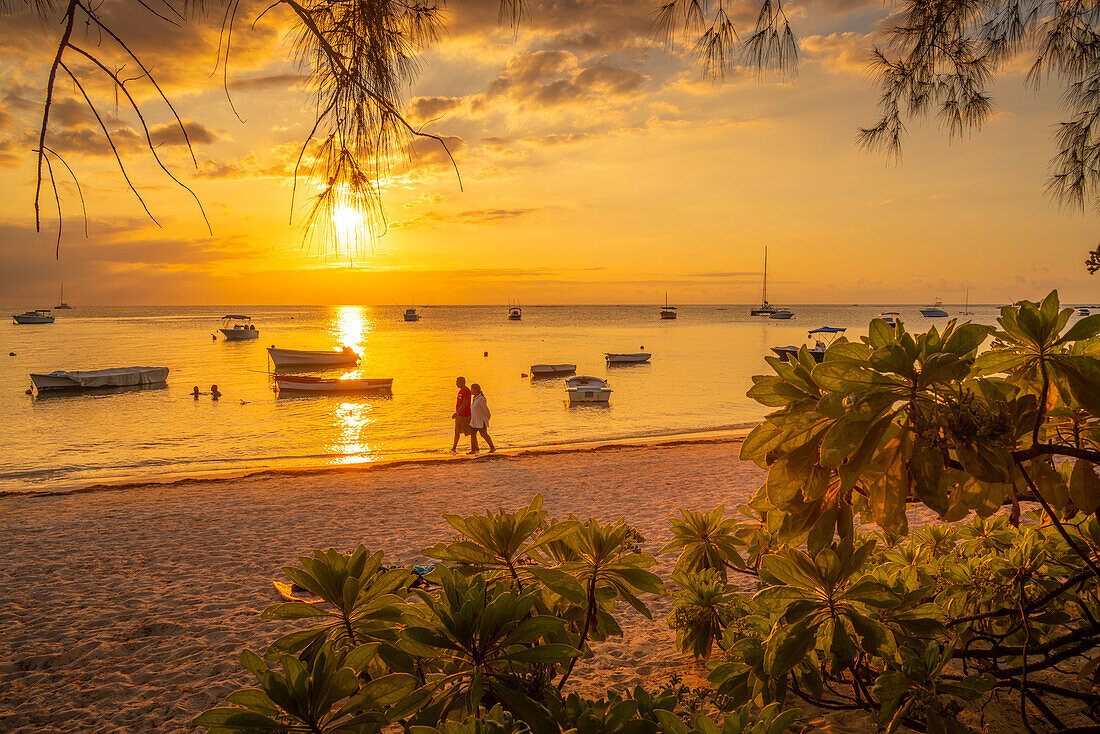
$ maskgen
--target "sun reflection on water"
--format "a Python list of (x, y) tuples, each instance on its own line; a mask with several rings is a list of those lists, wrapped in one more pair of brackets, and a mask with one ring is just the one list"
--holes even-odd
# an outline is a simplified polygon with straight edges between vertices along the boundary
[(373, 406), (366, 402), (344, 402), (335, 407), (332, 414), (333, 423), (338, 431), (335, 444), (327, 448), (327, 452), (334, 454), (332, 463), (345, 465), (374, 462), (380, 458), (379, 447), (368, 442), (365, 435), (376, 418), (372, 417)]
[(362, 356), (365, 352), (368, 338), (373, 329), (373, 321), (362, 306), (341, 306), (337, 310), (331, 329), (340, 345), (347, 345)]

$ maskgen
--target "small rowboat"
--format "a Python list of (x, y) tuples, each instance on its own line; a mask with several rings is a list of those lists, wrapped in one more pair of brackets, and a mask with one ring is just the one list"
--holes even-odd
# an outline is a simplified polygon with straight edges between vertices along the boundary
[(592, 376), (577, 376), (566, 380), (567, 395), (570, 403), (585, 402), (608, 403), (612, 391), (607, 381)]
[(294, 366), (319, 366), (357, 364), (359, 360), (359, 355), (349, 347), (345, 346), (341, 351), (310, 351), (283, 349), (278, 349), (273, 346), (266, 349), (275, 367)]
[(537, 364), (530, 367), (530, 373), (532, 377), (549, 377), (576, 373), (576, 364)]
[(57, 371), (47, 374), (30, 374), (31, 379), (39, 392), (90, 390), (109, 388), (164, 386), (170, 369), (163, 367), (126, 367), (84, 371)]
[(330, 393), (371, 392), (388, 391), (392, 389), (393, 378), (378, 379), (338, 378), (323, 378), (307, 376), (289, 375), (275, 375), (275, 381), (279, 392), (308, 393)]
[(609, 364), (639, 364), (648, 362), (651, 356), (651, 353), (634, 353), (630, 354), (622, 353), (605, 353), (606, 362)]

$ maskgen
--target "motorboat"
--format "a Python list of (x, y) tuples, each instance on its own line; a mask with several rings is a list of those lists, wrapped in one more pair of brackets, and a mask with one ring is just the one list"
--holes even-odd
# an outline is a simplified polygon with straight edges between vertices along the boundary
[(669, 306), (668, 301), (667, 292), (665, 295), (665, 304), (660, 311), (660, 317), (662, 320), (675, 319), (677, 318), (677, 311), (675, 306)]
[(60, 292), (59, 303), (55, 306), (55, 310), (72, 310), (73, 307), (68, 304), (64, 301), (63, 290), (63, 284), (62, 282)]
[(1082, 316), (1089, 316), (1091, 311), (1087, 308), (1081, 307), (1079, 308), (1078, 309), (1078, 314)]
[(226, 341), (246, 341), (258, 338), (259, 332), (251, 322), (251, 317), (246, 315), (235, 315), (231, 314), (222, 317), (223, 327), (218, 330), (224, 335)]
[(793, 319), (794, 313), (788, 309), (782, 308), (775, 311), (769, 315), (769, 319), (786, 320)]
[(570, 403), (590, 402), (595, 403), (608, 403), (612, 391), (606, 380), (589, 376), (577, 376), (565, 380), (568, 397)]
[(85, 371), (57, 371), (47, 374), (30, 374), (31, 380), (39, 392), (70, 390), (91, 390), (109, 388), (159, 386), (166, 384), (169, 369), (165, 367), (125, 367)]
[(508, 317), (507, 315), (508, 320), (518, 321), (522, 319), (522, 308), (517, 305), (509, 308)]
[(409, 322), (415, 322), (420, 320), (420, 317), (415, 308), (407, 308), (404, 313), (404, 321)]
[(607, 364), (639, 364), (648, 362), (651, 356), (651, 353), (605, 353), (605, 357)]
[(535, 378), (540, 377), (548, 377), (572, 374), (576, 372), (576, 364), (537, 364), (530, 367), (530, 375)]
[(313, 366), (318, 367), (357, 364), (359, 360), (359, 355), (349, 347), (345, 346), (339, 351), (310, 351), (283, 349), (278, 349), (273, 345), (266, 350), (275, 367), (298, 366)]
[(937, 298), (933, 305), (919, 309), (923, 317), (930, 318), (935, 318), (946, 317), (950, 314), (942, 308), (942, 299)]
[[(815, 341), (814, 347), (807, 347), (807, 350), (817, 363), (822, 362), (827, 349), (839, 336), (845, 332), (846, 328), (824, 326), (808, 332), (808, 337)], [(795, 361), (800, 350), (799, 346), (790, 345), (781, 347), (773, 347), (772, 351), (782, 359), (789, 361)]]
[(296, 375), (275, 375), (275, 380), (278, 392), (283, 393), (303, 393), (316, 394), (378, 392), (386, 392), (392, 389), (393, 378), (324, 378)]
[(884, 321), (888, 326), (895, 327), (900, 316), (899, 312), (884, 312), (877, 317)]
[(764, 316), (770, 316), (778, 310), (775, 306), (769, 303), (767, 299), (767, 248), (765, 245), (764, 252), (764, 263), (762, 293), (762, 301), (759, 307), (750, 309), (750, 315), (755, 316), (763, 315)]
[(24, 312), (23, 314), (11, 314), (15, 324), (52, 324), (55, 320), (51, 314), (49, 309), (36, 309), (36, 310)]

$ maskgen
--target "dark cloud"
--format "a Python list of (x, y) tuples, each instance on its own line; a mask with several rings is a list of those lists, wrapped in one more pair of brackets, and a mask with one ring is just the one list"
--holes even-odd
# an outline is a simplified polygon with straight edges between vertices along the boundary
[(423, 122), (433, 120), (457, 109), (463, 104), (462, 98), (456, 97), (433, 96), (431, 97), (414, 97), (409, 104), (409, 115), (411, 119)]
[(183, 124), (187, 135), (185, 140), (183, 131), (177, 123), (167, 123), (150, 128), (150, 136), (155, 146), (179, 146), (186, 145), (188, 140), (192, 146), (212, 144), (218, 141), (219, 137), (202, 123), (184, 120)]
[(505, 97), (512, 103), (531, 103), (538, 107), (551, 107), (598, 95), (602, 97), (621, 96), (638, 91), (649, 78), (637, 70), (613, 65), (605, 60), (600, 60), (582, 68), (574, 54), (565, 50), (549, 51), (544, 50), (518, 55), (512, 58), (498, 77), (489, 84), (484, 95), (474, 103), (475, 108), (483, 109), (491, 99)]

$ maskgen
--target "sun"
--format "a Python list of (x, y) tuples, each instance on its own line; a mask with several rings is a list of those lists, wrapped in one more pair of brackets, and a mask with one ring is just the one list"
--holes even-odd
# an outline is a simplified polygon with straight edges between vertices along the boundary
[(334, 228), (339, 235), (346, 236), (352, 236), (364, 225), (364, 218), (362, 213), (352, 206), (344, 205), (339, 205), (332, 212), (331, 217)]

